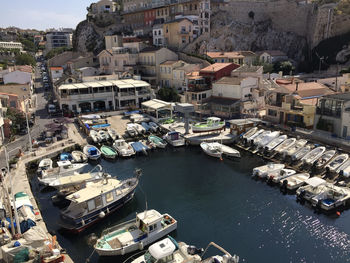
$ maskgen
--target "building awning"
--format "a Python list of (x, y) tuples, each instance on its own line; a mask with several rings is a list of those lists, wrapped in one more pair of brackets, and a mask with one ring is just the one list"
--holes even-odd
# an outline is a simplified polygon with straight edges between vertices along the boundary
[(165, 109), (165, 108), (170, 109), (172, 108), (171, 103), (166, 102), (161, 100), (155, 99), (151, 100), (145, 102), (142, 102), (142, 107), (150, 108), (150, 109), (154, 110)]
[(75, 85), (71, 84), (65, 84), (67, 85), (63, 85), (59, 87), (59, 90), (68, 90), (77, 89), (77, 87)]

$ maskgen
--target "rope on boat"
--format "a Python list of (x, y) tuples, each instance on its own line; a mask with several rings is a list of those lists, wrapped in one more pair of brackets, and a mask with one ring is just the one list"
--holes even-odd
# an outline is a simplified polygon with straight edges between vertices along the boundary
[(96, 249), (94, 248), (92, 252), (88, 258), (86, 259), (86, 263), (89, 263), (91, 258), (93, 255)]
[(215, 247), (221, 251), (225, 254), (229, 256), (230, 257), (232, 257), (230, 253), (226, 251), (226, 250), (215, 243), (214, 242), (210, 242), (202, 254), (201, 256), (202, 258), (207, 251), (210, 246), (214, 246)]

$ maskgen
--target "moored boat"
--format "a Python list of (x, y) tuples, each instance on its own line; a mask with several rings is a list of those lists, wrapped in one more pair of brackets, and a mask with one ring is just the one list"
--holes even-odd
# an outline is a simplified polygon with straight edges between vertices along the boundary
[(285, 185), (288, 190), (294, 190), (298, 188), (304, 184), (306, 180), (310, 178), (310, 174), (308, 173), (299, 173), (297, 174), (291, 175), (291, 176), (284, 179), (280, 181), (281, 186)]
[(115, 129), (114, 129), (110, 127), (107, 129), (107, 132), (109, 136), (113, 141), (119, 138), (120, 136)]
[(99, 130), (98, 133), (99, 142), (107, 142), (109, 138), (109, 133), (108, 135), (107, 131), (103, 130)]
[(140, 124), (136, 123), (134, 123), (134, 128), (137, 132), (139, 134), (144, 134), (146, 133), (146, 129)]
[(139, 250), (143, 250), (147, 245), (151, 244), (161, 238), (173, 231), (177, 228), (177, 221), (168, 214), (161, 214), (155, 210), (147, 210), (136, 215), (136, 218), (107, 229), (103, 231), (101, 236), (97, 241), (94, 247), (97, 253), (101, 256), (110, 256), (123, 255)]
[(155, 132), (155, 133), (159, 131), (160, 129), (160, 127), (154, 122), (149, 122), (148, 124), (150, 127), (151, 131)]
[(126, 126), (126, 130), (129, 135), (129, 136), (134, 137), (138, 135), (137, 129), (136, 129), (134, 124), (132, 123), (128, 123)]
[(97, 131), (93, 130), (90, 130), (89, 135), (92, 140), (94, 143), (98, 143), (100, 141)]
[(340, 173), (338, 174), (345, 177), (349, 177), (350, 175), (350, 162), (349, 158), (346, 162), (337, 169), (337, 173)]
[(49, 158), (44, 158), (46, 159), (42, 159), (39, 163), (37, 171), (38, 174), (41, 174), (42, 171), (52, 169), (52, 167), (53, 161)]
[(115, 142), (113, 144), (114, 149), (117, 151), (119, 156), (125, 157), (129, 157), (135, 155), (135, 151), (132, 146), (127, 143), (126, 143), (124, 139), (117, 139), (119, 140), (115, 140)]
[(100, 150), (103, 156), (107, 159), (114, 159), (116, 158), (118, 154), (116, 150), (114, 148), (104, 145), (100, 148)]
[(161, 148), (165, 148), (167, 144), (167, 142), (159, 137), (154, 135), (150, 135), (149, 137), (148, 135), (148, 140), (151, 144), (152, 143), (156, 145), (156, 147)]
[(67, 208), (61, 211), (60, 220), (58, 224), (64, 229), (74, 233), (78, 233), (96, 223), (119, 209), (132, 199), (139, 181), (140, 172), (138, 170), (135, 177), (121, 181), (113, 178), (108, 178), (95, 182), (91, 182), (87, 183), (86, 187), (66, 197), (70, 204)]
[(146, 130), (146, 134), (147, 133), (151, 131), (151, 126), (149, 125), (145, 122), (141, 122), (141, 126)]
[(279, 131), (275, 131), (273, 132), (272, 132), (268, 134), (260, 140), (257, 144), (258, 148), (262, 148), (276, 138), (280, 135), (280, 132)]
[(58, 161), (57, 163), (58, 167), (46, 170), (42, 170), (40, 178), (38, 178), (40, 182), (41, 179), (54, 177), (61, 176), (67, 176), (72, 174), (75, 172), (80, 172), (83, 168), (87, 166), (87, 164), (85, 163), (73, 163), (73, 164), (69, 161)]
[(282, 135), (274, 139), (265, 146), (265, 151), (270, 152), (276, 147), (280, 144), (287, 139), (287, 135)]
[(100, 158), (101, 154), (101, 153), (98, 148), (92, 145), (86, 145), (83, 149), (84, 154), (89, 158), (87, 159), (94, 160), (98, 160)]
[(290, 147), (282, 152), (285, 156), (291, 156), (297, 152), (303, 147), (307, 144), (307, 140), (301, 139), (300, 139), (296, 141), (295, 144)]
[(337, 156), (332, 160), (325, 166), (325, 169), (329, 169), (332, 173), (333, 172), (336, 170), (348, 160), (349, 158), (348, 154), (341, 154)]
[(248, 138), (254, 134), (258, 131), (258, 128), (256, 127), (254, 127), (252, 128), (242, 135), (242, 139), (244, 139)]
[(325, 151), (327, 149), (323, 146), (320, 146), (312, 150), (303, 157), (302, 156), (301, 161), (306, 164), (312, 164), (319, 158), (320, 158)]
[(76, 163), (80, 163), (87, 162), (87, 158), (88, 159), (86, 155), (87, 154), (82, 153), (84, 152), (78, 151), (73, 151), (72, 153), (73, 161)]
[(171, 131), (169, 132), (162, 138), (165, 139), (171, 146), (176, 147), (184, 146), (186, 143), (185, 139), (179, 132), (175, 131)]
[(327, 211), (327, 212), (332, 210), (341, 206), (344, 206), (350, 198), (350, 191), (349, 189), (344, 187), (340, 187), (330, 184), (325, 184), (325, 189), (324, 187), (323, 191), (316, 195), (311, 198), (311, 202), (313, 206), (322, 210)]
[(316, 167), (317, 169), (318, 167), (318, 169), (324, 166), (333, 158), (336, 153), (336, 151), (334, 150), (330, 150), (325, 152), (321, 155), (321, 157), (317, 160)]
[(294, 170), (285, 168), (277, 172), (273, 172), (268, 174), (267, 177), (269, 180), (275, 183), (278, 183), (284, 179), (288, 178), (288, 177), (293, 175), (297, 172)]
[(223, 157), (224, 156), (229, 157), (240, 158), (240, 152), (237, 150), (223, 144), (216, 142), (212, 142), (214, 143), (209, 143), (212, 147), (216, 147), (217, 148), (221, 151)]
[(274, 151), (275, 153), (279, 154), (287, 150), (295, 144), (296, 140), (296, 138), (288, 138), (275, 148)]
[(271, 133), (271, 131), (265, 131), (263, 132), (255, 138), (251, 140), (251, 143), (255, 144), (253, 145), (258, 145), (261, 140)]
[(312, 147), (311, 145), (305, 145), (305, 146), (301, 148), (296, 152), (293, 154), (292, 154), (291, 158), (293, 161), (297, 161), (304, 157), (305, 155), (311, 151)]
[(311, 201), (312, 197), (324, 191), (326, 188), (325, 184), (327, 183), (326, 181), (321, 178), (317, 177), (313, 177), (306, 180), (305, 179), (305, 183), (306, 185), (301, 187), (297, 189), (296, 193), (297, 197), (297, 200), (302, 200)]
[(205, 132), (209, 132), (223, 129), (225, 125), (225, 121), (221, 121), (221, 119), (216, 117), (209, 117), (206, 122), (202, 122), (196, 123), (192, 126), (192, 130), (194, 133)]
[(222, 153), (221, 149), (213, 145), (213, 143), (202, 142), (200, 145), (200, 146), (204, 152), (205, 153), (210, 156), (218, 158), (220, 158), (222, 157)]
[(146, 145), (141, 142), (130, 142), (129, 144), (134, 150), (137, 154), (142, 153), (146, 155), (148, 154), (147, 151), (151, 149)]
[(261, 178), (265, 178), (269, 173), (277, 172), (283, 169), (285, 166), (284, 164), (268, 163), (269, 164), (265, 165), (254, 168), (252, 174), (253, 176), (257, 176)]
[(265, 130), (263, 129), (261, 129), (257, 131), (252, 135), (246, 138), (247, 142), (252, 143), (254, 139), (261, 135), (261, 134), (265, 132)]
[(61, 162), (62, 161), (72, 161), (73, 159), (72, 155), (70, 154), (72, 153), (63, 152), (65, 153), (61, 153), (59, 158)]

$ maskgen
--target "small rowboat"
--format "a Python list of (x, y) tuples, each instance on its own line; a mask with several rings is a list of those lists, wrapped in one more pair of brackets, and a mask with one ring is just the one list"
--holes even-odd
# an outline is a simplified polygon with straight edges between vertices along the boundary
[(107, 159), (115, 159), (118, 154), (116, 150), (114, 148), (104, 145), (100, 148), (100, 149), (103, 156)]
[(154, 135), (150, 135), (148, 138), (148, 141), (155, 144), (157, 146), (155, 147), (161, 148), (165, 148), (167, 144), (167, 142), (159, 137)]

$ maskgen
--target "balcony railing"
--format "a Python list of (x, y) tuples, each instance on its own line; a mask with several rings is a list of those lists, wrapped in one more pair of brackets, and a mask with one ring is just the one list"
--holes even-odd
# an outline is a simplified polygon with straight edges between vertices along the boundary
[(178, 34), (189, 34), (191, 32), (182, 30), (178, 32), (180, 33)]
[(123, 97), (131, 96), (135, 96), (137, 94), (134, 92), (120, 92), (119, 91), (118, 96)]

